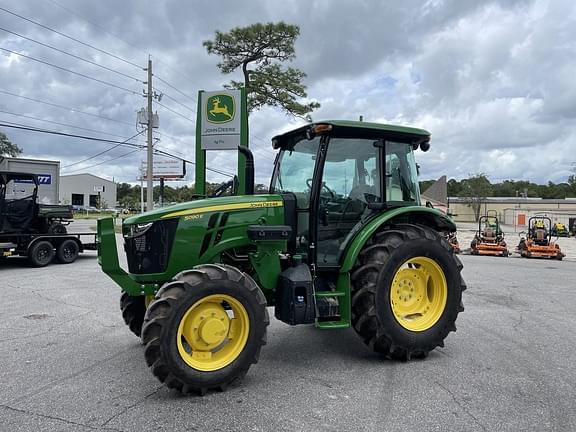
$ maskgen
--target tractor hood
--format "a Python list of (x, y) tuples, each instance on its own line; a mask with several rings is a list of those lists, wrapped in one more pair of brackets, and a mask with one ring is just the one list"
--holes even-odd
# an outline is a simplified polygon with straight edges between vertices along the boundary
[(139, 224), (151, 222), (162, 219), (175, 218), (195, 215), (209, 212), (239, 210), (268, 208), (273, 207), (283, 207), (282, 197), (279, 195), (267, 195), (252, 195), (232, 196), (204, 199), (192, 201), (158, 209), (138, 215), (130, 217), (124, 220), (125, 225)]

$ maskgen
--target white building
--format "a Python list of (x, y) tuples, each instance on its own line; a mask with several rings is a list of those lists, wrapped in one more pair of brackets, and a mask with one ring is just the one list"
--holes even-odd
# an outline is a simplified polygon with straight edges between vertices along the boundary
[[(37, 202), (43, 204), (58, 204), (59, 194), (60, 168), (60, 161), (54, 161), (23, 158), (0, 157), (0, 171), (5, 171), (37, 174), (39, 183)], [(31, 194), (34, 186), (27, 182), (17, 182), (18, 188), (22, 195)]]
[(117, 203), (117, 185), (113, 182), (91, 174), (76, 174), (72, 175), (64, 175), (60, 177), (60, 203), (65, 204), (82, 207), (109, 208), (114, 208)]

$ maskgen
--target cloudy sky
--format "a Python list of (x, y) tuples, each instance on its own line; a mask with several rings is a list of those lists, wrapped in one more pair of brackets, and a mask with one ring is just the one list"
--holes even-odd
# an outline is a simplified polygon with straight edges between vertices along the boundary
[[(154, 87), (166, 95), (155, 108), (160, 116), (157, 147), (194, 161), (195, 110), (198, 89), (217, 90), (230, 79), (240, 79), (241, 75), (223, 76), (216, 67), (219, 58), (208, 55), (201, 41), (212, 38), (215, 30), (223, 31), (257, 22), (284, 21), (301, 27), (293, 65), (307, 72), (308, 97), (323, 104), (313, 115), (314, 119), (357, 119), (415, 126), (432, 131), (432, 150), (416, 154), (424, 180), (446, 175), (460, 179), (482, 171), (493, 181), (521, 179), (542, 183), (566, 181), (576, 159), (576, 4), (572, 1), (507, 0), (495, 1), (460, 0), (344, 1), (312, 0), (198, 2), (179, 0), (140, 1), (134, 0), (1, 0), (0, 5), (0, 113), (0, 122), (121, 141), (136, 134), (136, 111), (146, 104), (142, 92), (148, 53), (153, 57)], [(62, 173), (89, 172), (119, 181), (135, 182), (143, 153), (121, 146), (91, 159), (114, 145), (0, 127), (30, 157), (62, 160)], [(251, 146), (256, 155), (257, 181), (267, 183), (274, 154), (269, 143), (272, 136), (302, 124), (276, 109), (264, 109), (250, 116)], [(222, 171), (235, 172), (235, 152), (210, 152), (209, 165)], [(210, 172), (209, 181), (225, 180), (224, 176)], [(16, 52), (59, 67), (50, 66), (5, 50)], [(85, 43), (81, 44), (47, 29), (47, 27)], [(48, 45), (77, 57), (71, 57), (44, 45)], [(58, 68), (68, 69), (93, 79), (80, 76)], [(141, 143), (144, 134), (130, 142)], [(192, 167), (186, 180), (193, 181)]]

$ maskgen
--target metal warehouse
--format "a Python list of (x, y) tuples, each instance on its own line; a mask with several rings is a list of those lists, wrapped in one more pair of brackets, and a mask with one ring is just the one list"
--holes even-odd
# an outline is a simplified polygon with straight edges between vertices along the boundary
[[(39, 182), (38, 193), (38, 203), (45, 204), (58, 204), (59, 196), (59, 184), (60, 162), (54, 161), (22, 158), (0, 157), (0, 171), (5, 171), (36, 174)], [(24, 181), (18, 184), (18, 191), (11, 191), (17, 194), (24, 194), (33, 190), (33, 185)]]
[(86, 208), (90, 207), (97, 208), (115, 208), (117, 200), (117, 191), (115, 182), (90, 174), (85, 173), (71, 175), (61, 176), (60, 183), (60, 203)]

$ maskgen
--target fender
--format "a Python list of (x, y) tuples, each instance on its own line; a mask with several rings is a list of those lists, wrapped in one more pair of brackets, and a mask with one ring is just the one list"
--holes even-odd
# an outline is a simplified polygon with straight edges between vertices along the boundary
[(357, 232), (352, 239), (346, 242), (348, 245), (343, 255), (341, 273), (348, 272), (352, 269), (360, 252), (369, 238), (385, 224), (396, 223), (408, 223), (424, 225), (439, 231), (456, 231), (456, 226), (453, 220), (441, 211), (435, 209), (419, 206), (408, 206), (394, 209), (387, 212), (372, 219)]

